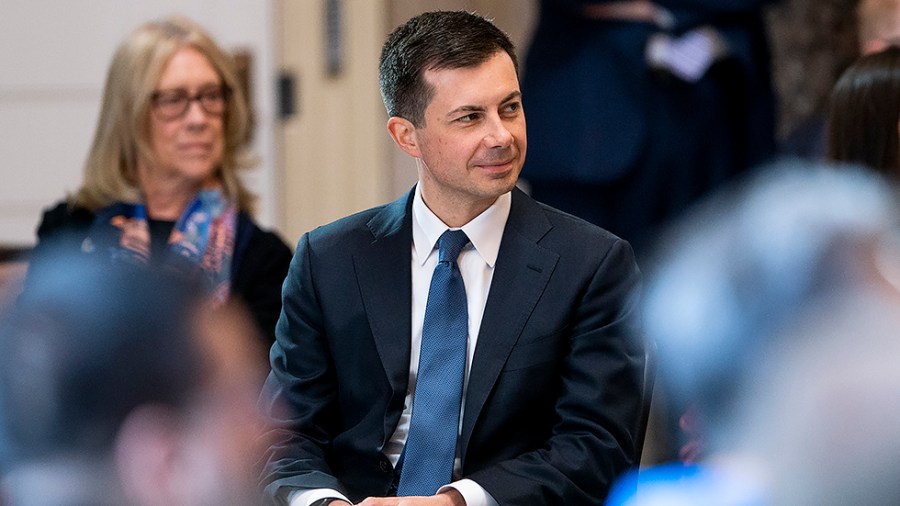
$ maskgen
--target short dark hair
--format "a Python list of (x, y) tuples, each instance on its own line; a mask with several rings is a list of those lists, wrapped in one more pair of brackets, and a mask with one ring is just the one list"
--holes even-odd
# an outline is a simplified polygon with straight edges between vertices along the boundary
[(392, 32), (383, 46), (380, 61), (380, 87), (385, 106), (389, 115), (405, 118), (418, 127), (424, 126), (424, 112), (435, 91), (424, 79), (424, 71), (431, 69), (453, 69), (473, 67), (483, 63), (499, 51), (505, 51), (510, 57), (518, 73), (518, 62), (513, 44), (507, 35), (490, 21), (479, 15), (463, 11), (436, 11), (421, 14), (412, 18)]
[(862, 57), (845, 71), (834, 86), (831, 96), (828, 123), (828, 156), (831, 160), (863, 164), (895, 179), (900, 177), (900, 142), (898, 128), (900, 120), (900, 47), (889, 47), (883, 51)]

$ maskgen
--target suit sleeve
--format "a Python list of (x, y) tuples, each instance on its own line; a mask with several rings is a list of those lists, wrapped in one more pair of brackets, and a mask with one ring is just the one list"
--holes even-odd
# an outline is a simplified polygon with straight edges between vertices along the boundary
[[(635, 463), (635, 442), (643, 387), (644, 347), (637, 330), (640, 277), (629, 243), (616, 239), (600, 261), (572, 311), (565, 336), (568, 350), (563, 359), (559, 394), (555, 402), (554, 424), (546, 442), (541, 448), (478, 471), (467, 477), (479, 483), (501, 504), (598, 504), (606, 495), (615, 478)], [(578, 280), (569, 280), (571, 285), (579, 285)]]
[(268, 434), (269, 447), (263, 473), (263, 484), (267, 494), (279, 501), (285, 501), (288, 493), (294, 489), (330, 488), (346, 493), (331, 471), (326, 461), (324, 448), (329, 444), (331, 435), (324, 427), (335, 426), (328, 421), (333, 417), (336, 387), (335, 375), (323, 329), (322, 313), (315, 287), (311, 266), (312, 258), (308, 233), (300, 240), (290, 266), (283, 289), (283, 308), (276, 327), (276, 340), (270, 352), (271, 371), (261, 394), (260, 403), (273, 425)]

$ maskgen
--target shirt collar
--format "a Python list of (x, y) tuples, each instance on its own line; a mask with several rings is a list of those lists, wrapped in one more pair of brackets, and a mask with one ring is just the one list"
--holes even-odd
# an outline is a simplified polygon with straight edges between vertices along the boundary
[[(475, 249), (489, 267), (493, 268), (497, 259), (503, 231), (510, 212), (511, 204), (511, 192), (507, 192), (499, 197), (489, 208), (461, 227), (468, 237)], [(425, 204), (422, 198), (419, 185), (417, 185), (412, 206), (413, 214), (413, 241), (419, 263), (424, 264), (435, 247), (438, 240), (443, 233), (450, 228), (435, 215)]]

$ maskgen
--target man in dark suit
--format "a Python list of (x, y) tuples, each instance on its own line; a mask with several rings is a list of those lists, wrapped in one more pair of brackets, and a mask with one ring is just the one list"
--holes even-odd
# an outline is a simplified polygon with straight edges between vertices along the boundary
[[(536, 202), (514, 187), (526, 153), (526, 134), (514, 49), (507, 36), (487, 20), (466, 12), (436, 12), (419, 15), (392, 32), (383, 48), (380, 67), (382, 92), (389, 115), (388, 130), (398, 146), (417, 160), (418, 184), (401, 199), (313, 230), (301, 237), (284, 288), (284, 307), (271, 357), (272, 369), (261, 399), (281, 427), (274, 431), (264, 478), (268, 492), (280, 502), (301, 506), (358, 502), (367, 505), (581, 505), (601, 503), (614, 476), (634, 464), (644, 362), (644, 351), (633, 330), (639, 275), (628, 243), (586, 222)], [(461, 308), (435, 313), (430, 308), (446, 289), (437, 281), (443, 265), (452, 271), (448, 284), (464, 281), (463, 321), (435, 335), (433, 319), (453, 320)], [(462, 330), (462, 350), (446, 349), (433, 360), (432, 347)], [(426, 419), (450, 420), (451, 433), (429, 438)], [(464, 232), (462, 251), (444, 259), (445, 237), (457, 237)], [(427, 372), (451, 363), (459, 350), (459, 374)], [(463, 390), (427, 404), (438, 390), (459, 383)], [(440, 471), (429, 471), (445, 448), (446, 436), (452, 437)], [(430, 483), (417, 487), (409, 483), (421, 477)]]
[(530, 183), (532, 197), (607, 229), (634, 244), (639, 259), (654, 230), (706, 193), (741, 172), (768, 159), (774, 152), (774, 96), (770, 76), (769, 51), (762, 9), (773, 0), (541, 0), (539, 21), (525, 62), (522, 91), (532, 125), (530, 129), (532, 149), (521, 176)]

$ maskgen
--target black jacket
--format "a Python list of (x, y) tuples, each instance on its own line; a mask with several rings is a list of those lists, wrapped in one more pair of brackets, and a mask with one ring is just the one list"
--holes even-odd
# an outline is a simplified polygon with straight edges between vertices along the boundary
[[(231, 293), (243, 301), (252, 314), (265, 340), (266, 351), (274, 340), (274, 331), (281, 309), (281, 287), (287, 273), (292, 254), (290, 249), (275, 233), (260, 229), (246, 212), (239, 213), (231, 275)], [(82, 243), (87, 237), (95, 216), (93, 212), (83, 208), (72, 208), (64, 201), (45, 211), (37, 231), (38, 241), (30, 257), (29, 278), (49, 255), (82, 252)]]

